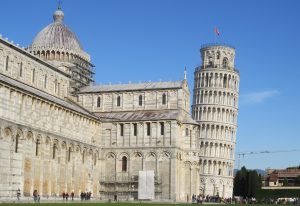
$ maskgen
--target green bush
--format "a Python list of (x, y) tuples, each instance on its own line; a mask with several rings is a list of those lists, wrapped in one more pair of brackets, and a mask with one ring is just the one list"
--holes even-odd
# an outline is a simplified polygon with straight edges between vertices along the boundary
[(259, 189), (258, 191), (257, 189), (256, 197), (257, 199), (270, 198), (293, 198), (297, 197), (300, 198), (300, 189)]

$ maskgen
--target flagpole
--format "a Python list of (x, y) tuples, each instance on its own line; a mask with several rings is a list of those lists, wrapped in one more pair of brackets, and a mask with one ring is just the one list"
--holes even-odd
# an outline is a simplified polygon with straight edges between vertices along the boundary
[(214, 31), (214, 44), (216, 44), (216, 33)]

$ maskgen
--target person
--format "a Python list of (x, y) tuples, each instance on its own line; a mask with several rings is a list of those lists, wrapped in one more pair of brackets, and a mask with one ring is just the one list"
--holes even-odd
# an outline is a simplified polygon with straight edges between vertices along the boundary
[(71, 192), (71, 198), (73, 202), (74, 199), (74, 191)]
[(37, 190), (34, 190), (33, 194), (34, 202), (38, 201), (37, 200), (37, 193), (38, 195)]
[(68, 191), (65, 196), (66, 197), (66, 201), (68, 201), (69, 193), (68, 195)]
[(38, 193), (37, 198), (38, 203), (40, 203), (40, 195)]
[(84, 195), (83, 192), (81, 192), (80, 197), (81, 197), (81, 201), (83, 201), (84, 196), (83, 198)]
[(115, 194), (114, 197), (114, 201), (117, 201), (117, 194)]
[(65, 201), (65, 196), (66, 198), (65, 192), (62, 193), (63, 201)]
[(20, 188), (18, 188), (17, 193), (17, 199), (20, 200), (21, 193)]

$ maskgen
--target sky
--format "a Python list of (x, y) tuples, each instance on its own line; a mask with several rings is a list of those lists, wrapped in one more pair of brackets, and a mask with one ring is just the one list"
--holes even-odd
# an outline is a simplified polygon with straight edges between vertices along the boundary
[[(293, 151), (300, 149), (300, 94), (299, 90), (300, 74), (300, 28), (299, 24), (300, 16), (300, 1), (294, 0), (192, 0), (62, 0), (62, 8), (65, 14), (65, 23), (78, 37), (85, 51), (91, 55), (93, 63), (96, 67), (95, 83), (99, 84), (158, 81), (171, 81), (183, 79), (184, 67), (187, 67), (189, 87), (192, 93), (193, 85), (193, 74), (195, 67), (201, 64), (199, 50), (202, 44), (215, 42), (214, 27), (218, 27), (221, 35), (216, 39), (216, 43), (226, 43), (232, 45), (236, 48), (236, 66), (240, 71), (240, 90), (236, 153), (269, 151), (275, 153), (246, 155), (240, 159), (240, 166), (244, 165), (251, 169), (282, 168), (300, 165), (300, 151)], [(57, 7), (57, 0), (11, 0), (7, 1), (1, 0), (0, 27), (0, 34), (23, 46), (28, 46), (39, 31), (53, 21), (51, 16)], [(292, 151), (294, 152), (277, 152), (279, 151)]]

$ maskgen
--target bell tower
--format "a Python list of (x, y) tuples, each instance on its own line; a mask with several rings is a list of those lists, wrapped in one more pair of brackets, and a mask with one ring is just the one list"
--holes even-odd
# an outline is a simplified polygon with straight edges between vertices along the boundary
[(218, 195), (225, 198), (232, 197), (233, 187), (234, 153), (235, 153), (236, 136), (238, 107), (239, 83), (240, 77), (239, 72), (235, 67), (234, 61), (235, 55), (235, 49), (231, 46), (216, 44), (210, 44), (201, 46), (201, 53), (202, 65), (196, 68), (194, 74), (194, 92), (192, 110), (193, 119), (200, 124), (200, 135), (199, 146), (201, 151), (200, 166), (202, 169), (200, 173), (201, 185), (201, 190), (204, 195)]

